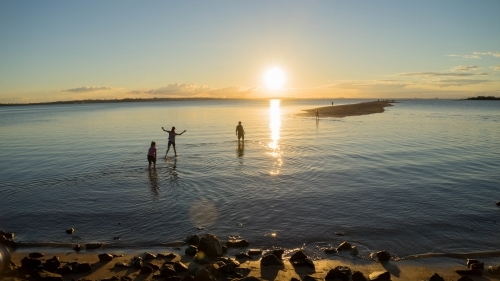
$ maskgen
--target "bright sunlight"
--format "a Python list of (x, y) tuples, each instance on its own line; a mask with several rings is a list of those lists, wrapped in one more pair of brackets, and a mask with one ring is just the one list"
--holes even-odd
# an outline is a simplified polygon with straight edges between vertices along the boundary
[(264, 73), (264, 78), (266, 86), (271, 90), (279, 90), (283, 88), (285, 81), (285, 73), (279, 68), (275, 67), (266, 71), (265, 75)]

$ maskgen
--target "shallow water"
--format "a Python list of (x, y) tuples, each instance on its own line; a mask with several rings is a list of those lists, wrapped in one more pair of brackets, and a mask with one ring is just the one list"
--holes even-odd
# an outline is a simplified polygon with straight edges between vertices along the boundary
[[(329, 105), (331, 100), (208, 100), (190, 101), (0, 107), (0, 230), (16, 232), (16, 242), (65, 244), (98, 241), (117, 247), (154, 247), (182, 240), (189, 234), (213, 233), (223, 240), (238, 235), (250, 241), (252, 247), (280, 246), (289, 248), (304, 247), (313, 251), (316, 246), (336, 245), (345, 240), (352, 242), (364, 256), (373, 251), (385, 249), (400, 257), (441, 253), (469, 253), (497, 251), (500, 226), (500, 208), (494, 204), (500, 200), (498, 192), (500, 180), (500, 102), (490, 101), (412, 100), (398, 102), (383, 113), (356, 117), (315, 119), (295, 116), (300, 110)], [(159, 158), (156, 171), (148, 171), (146, 157), (150, 141), (156, 141), (159, 157), (165, 154), (168, 135), (160, 129), (173, 126), (188, 132), (176, 138), (179, 157)], [(246, 131), (244, 147), (239, 147), (234, 133), (235, 127), (240, 119)], [(77, 228), (75, 235), (67, 235), (64, 230), (71, 227)], [(335, 100), (335, 104), (359, 102), (361, 100)], [(337, 236), (334, 232), (342, 232), (346, 236)]]

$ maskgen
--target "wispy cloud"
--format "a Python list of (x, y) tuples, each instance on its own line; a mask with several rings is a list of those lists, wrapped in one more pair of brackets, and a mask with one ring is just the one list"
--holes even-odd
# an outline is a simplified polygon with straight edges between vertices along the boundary
[(492, 66), (491, 68), (492, 68), (496, 71), (500, 71), (500, 65), (496, 66)]
[(489, 73), (481, 73), (461, 72), (410, 72), (408, 73), (403, 73), (397, 74), (397, 76), (410, 77), (439, 77), (443, 76), (458, 77), (475, 76), (478, 75), (480, 76), (489, 75)]
[(441, 79), (443, 80), (434, 81), (433, 84), (440, 87), (460, 86), (463, 86), (477, 84), (483, 84), (491, 82), (491, 80), (479, 79)]
[(478, 66), (466, 65), (462, 65), (458, 66), (452, 69), (452, 71), (469, 71), (478, 69)]
[(451, 57), (455, 57), (465, 59), (480, 59), (482, 58), (478, 55), (460, 55), (453, 54), (449, 55), (445, 55)]
[(83, 87), (74, 88), (63, 90), (61, 91), (64, 92), (73, 92), (78, 93), (93, 92), (103, 90), (111, 90), (115, 88), (110, 87), (102, 86), (104, 87), (96, 86), (81, 86)]
[(500, 57), (500, 52), (475, 52), (472, 54), (477, 55), (490, 55), (496, 57)]
[(197, 85), (193, 83), (188, 84), (182, 83), (174, 83), (166, 86), (155, 89), (139, 90), (135, 90), (128, 92), (128, 94), (139, 95), (155, 95), (159, 96), (180, 97), (212, 96), (215, 97), (244, 97), (257, 88), (249, 88), (247, 89), (240, 87), (235, 86), (222, 88), (213, 88), (208, 86), (202, 85)]

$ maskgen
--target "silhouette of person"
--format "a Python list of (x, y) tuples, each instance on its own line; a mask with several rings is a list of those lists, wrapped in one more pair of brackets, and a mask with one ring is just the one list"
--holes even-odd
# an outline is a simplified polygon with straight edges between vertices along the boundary
[(174, 152), (176, 157), (178, 156), (176, 152), (175, 141), (175, 136), (177, 135), (181, 135), (187, 131), (188, 130), (184, 130), (182, 133), (178, 134), (175, 132), (175, 128), (174, 125), (170, 131), (166, 130), (162, 127), (162, 130), (168, 133), (169, 133), (169, 137), (168, 146), (165, 157), (166, 159), (171, 145), (173, 146)]
[(319, 112), (320, 111), (316, 110), (316, 119), (319, 119)]
[(239, 121), (237, 126), (236, 127), (236, 134), (238, 138), (238, 140), (239, 142), (241, 138), (244, 142), (244, 138), (245, 132), (242, 125), (241, 126), (241, 121)]

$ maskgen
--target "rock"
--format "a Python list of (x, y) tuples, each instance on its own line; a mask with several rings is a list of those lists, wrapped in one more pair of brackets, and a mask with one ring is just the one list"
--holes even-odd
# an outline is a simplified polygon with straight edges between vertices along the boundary
[[(309, 275), (307, 275), (303, 277), (302, 280), (303, 281), (319, 281), (323, 280), (321, 278), (317, 278), (313, 276)], [(292, 279), (293, 281), (293, 278)]]
[(77, 263), (73, 264), (73, 269), (74, 273), (90, 272), (91, 271), (91, 267), (89, 263)]
[(466, 270), (455, 270), (456, 273), (463, 275), (470, 275), (481, 276), (482, 274), (483, 273), (479, 270), (476, 269), (472, 270), (474, 269), (470, 269)]
[(172, 259), (176, 257), (176, 255), (172, 253), (165, 254), (163, 253), (159, 253), (158, 255), (157, 253), (157, 258), (170, 258)]
[(488, 272), (492, 273), (493, 274), (500, 274), (500, 265), (496, 265), (498, 266), (489, 266), (488, 268)]
[(500, 201), (496, 202), (496, 205), (499, 206), (500, 206)]
[(207, 269), (214, 278), (219, 279), (223, 277), (223, 272), (219, 270), (220, 268), (220, 266), (218, 264), (214, 263), (215, 264), (210, 264), (207, 268)]
[(190, 275), (186, 275), (185, 277), (180, 280), (182, 281), (194, 281), (194, 277)]
[(459, 279), (457, 280), (459, 281), (473, 281), (473, 279), (468, 276), (463, 276)]
[(239, 281), (260, 281), (262, 280), (258, 278), (253, 276), (246, 276), (248, 277), (244, 277), (238, 280)]
[(443, 278), (439, 275), (436, 273), (435, 273), (430, 277), (429, 281), (445, 281), (444, 278)]
[(386, 251), (378, 251), (380, 252), (376, 252), (375, 256), (376, 256), (378, 261), (384, 262), (385, 261), (389, 261), (391, 257), (390, 253)]
[(271, 254), (268, 255), (264, 256), (263, 256), (260, 262), (261, 266), (279, 265), (282, 265), (283, 263), (282, 261), (275, 256)]
[(61, 264), (58, 257), (56, 256), (53, 257), (53, 258), (46, 260), (46, 262), (43, 266), (44, 270), (51, 272), (56, 272), (60, 265)]
[(38, 252), (31, 252), (33, 253), (29, 253), (28, 257), (30, 258), (34, 258), (34, 259), (43, 257), (44, 255), (44, 253)]
[(372, 281), (379, 281), (390, 280), (391, 278), (391, 276), (389, 272), (387, 271), (378, 271), (371, 273), (369, 276), (369, 280)]
[(314, 269), (315, 267), (315, 266), (312, 260), (308, 258), (304, 258), (306, 259), (300, 259), (291, 261), (292, 265), (296, 267), (297, 266), (306, 266), (310, 267)]
[(223, 261), (226, 265), (231, 264), (232, 264), (236, 267), (239, 267), (240, 265), (240, 263), (234, 259), (230, 258), (220, 257), (222, 258), (218, 258), (219, 261)]
[(196, 234), (192, 234), (194, 235), (191, 235), (186, 238), (186, 242), (190, 244), (191, 245), (196, 245), (194, 246), (198, 245), (198, 244), (200, 240), (199, 236)]
[(327, 254), (332, 254), (337, 253), (337, 250), (334, 248), (325, 248), (323, 251)]
[(167, 278), (175, 275), (176, 273), (175, 269), (173, 265), (165, 264), (160, 270), (160, 275), (163, 277), (167, 277)]
[(6, 246), (12, 247), (16, 247), (16, 243), (12, 240), (14, 239), (7, 238), (5, 235), (0, 235), (0, 244), (2, 244)]
[(284, 249), (276, 249), (272, 251), (271, 250), (271, 254), (275, 255), (278, 259), (282, 260), (282, 257), (284, 253)]
[(469, 268), (471, 264), (475, 263), (479, 263), (479, 261), (475, 259), (467, 259), (466, 263)]
[(206, 255), (202, 252), (198, 252), (195, 256), (193, 260), (197, 263), (200, 264), (207, 264), (209, 263), (209, 259), (207, 255)]
[(68, 234), (74, 234), (75, 230), (74, 228), (69, 228), (71, 229), (67, 229), (66, 232)]
[(115, 236), (114, 235), (113, 240), (119, 240), (120, 238), (120, 236)]
[(260, 255), (262, 254), (262, 250), (258, 249), (249, 249), (248, 252), (249, 255)]
[(117, 262), (114, 267), (128, 268), (132, 266), (131, 265), (127, 263), (123, 262)]
[(359, 271), (354, 271), (352, 274), (352, 280), (355, 281), (367, 281), (366, 277)]
[(132, 266), (138, 269), (142, 268), (143, 266), (143, 262), (141, 257), (134, 257), (132, 264)]
[(186, 272), (188, 271), (188, 267), (183, 263), (179, 261), (176, 261), (174, 264), (174, 268), (176, 272)]
[(484, 263), (482, 262), (477, 262), (479, 263), (474, 263), (470, 264), (469, 268), (473, 270), (483, 270), (484, 268)]
[(148, 266), (152, 268), (153, 270), (153, 272), (160, 269), (160, 266), (159, 265), (152, 262), (148, 262), (143, 266)]
[(212, 234), (205, 234), (200, 240), (198, 244), (198, 250), (204, 252), (207, 256), (212, 257), (217, 257), (222, 256), (223, 252), (222, 251), (222, 246), (220, 242), (216, 236)]
[(85, 247), (84, 246), (84, 245), (77, 244), (73, 249), (77, 252), (78, 252)]
[(73, 268), (72, 265), (68, 264), (67, 264), (63, 266), (59, 268), (58, 268), (56, 272), (59, 274), (63, 275), (70, 274), (73, 272)]
[(142, 266), (140, 270), (140, 274), (150, 274), (154, 272), (153, 268), (148, 265), (143, 265), (145, 266)]
[(36, 273), (38, 280), (43, 281), (64, 281), (62, 276), (59, 274), (54, 273), (43, 270), (40, 271)]
[(113, 255), (105, 253), (103, 253), (98, 255), (99, 261), (103, 261), (108, 262), (112, 260), (113, 259)]
[(122, 254), (112, 254), (113, 259), (114, 258), (119, 257), (124, 257), (124, 255)]
[(351, 245), (351, 244), (345, 241), (343, 242), (338, 246), (336, 250), (337, 250), (337, 252), (345, 250), (350, 250), (352, 246)]
[(343, 281), (348, 281), (351, 274), (351, 271), (349, 267), (339, 266), (338, 266), (335, 268), (330, 270), (325, 277), (325, 279), (330, 280), (339, 279)]
[(193, 256), (196, 255), (196, 254), (198, 250), (196, 246), (191, 245), (187, 247), (185, 251), (185, 254), (189, 256)]
[(215, 279), (210, 273), (207, 269), (203, 268), (202, 268), (195, 273), (194, 278), (195, 281), (215, 281)]
[(41, 265), (41, 261), (36, 259), (32, 259), (27, 257), (24, 257), (21, 261), (21, 267), (24, 269), (34, 269), (38, 268)]
[(0, 236), (2, 236), (2, 235), (7, 239), (13, 240), (15, 236), (15, 235), (16, 234), (7, 232), (1, 231), (0, 232)]
[(222, 245), (222, 250), (223, 254), (226, 254), (228, 251), (228, 247), (224, 245)]
[(88, 249), (97, 249), (101, 247), (102, 245), (102, 243), (89, 243), (84, 246)]
[(234, 272), (235, 268), (236, 268), (234, 264), (226, 264), (222, 266), (221, 265), (220, 270), (225, 273), (230, 273)]
[[(310, 277), (310, 275), (306, 275), (305, 277), (304, 275), (303, 281), (309, 281), (311, 280), (307, 277)], [(300, 279), (293, 277), (289, 280), (292, 281), (300, 281)]]
[(334, 233), (338, 236), (344, 236), (344, 233), (340, 232), (336, 232)]
[(147, 260), (156, 259), (156, 255), (155, 255), (151, 253), (146, 252), (145, 254), (144, 252), (144, 256), (143, 260)]
[(308, 257), (302, 252), (304, 251), (299, 250), (290, 257), (290, 261), (298, 260), (300, 259), (304, 259)]
[(251, 256), (246, 253), (242, 252), (238, 253), (234, 256), (237, 258), (242, 259), (254, 259)]
[(183, 277), (179, 276), (172, 276), (167, 278), (166, 277), (166, 281), (180, 281), (184, 278)]
[(249, 247), (249, 245), (250, 245), (248, 241), (244, 239), (240, 239), (242, 240), (231, 240), (227, 241), (226, 245), (228, 248), (231, 247)]

